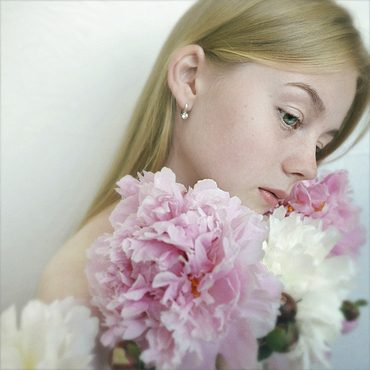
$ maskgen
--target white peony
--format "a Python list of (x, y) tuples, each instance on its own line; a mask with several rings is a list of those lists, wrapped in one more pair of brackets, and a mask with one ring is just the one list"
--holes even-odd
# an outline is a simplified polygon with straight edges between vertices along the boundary
[(340, 310), (341, 303), (346, 297), (351, 286), (351, 279), (355, 273), (355, 266), (353, 260), (346, 256), (339, 256), (326, 258), (332, 248), (341, 237), (340, 233), (333, 227), (322, 232), (322, 221), (308, 217), (303, 218), (293, 212), (287, 218), (285, 208), (279, 207), (269, 218), (270, 233), (268, 238), (264, 243), (265, 257), (262, 261), (273, 275), (278, 276), (284, 285), (284, 291), (293, 297), (297, 304), (296, 322), (300, 335), (299, 340), (295, 348), (285, 355), (274, 354), (266, 361), (276, 365), (274, 357), (285, 356), (289, 361), (289, 369), (310, 369), (314, 363), (320, 363), (325, 366), (329, 367), (328, 358), (330, 351), (328, 344), (338, 338), (341, 332), (343, 316)]
[(20, 329), (17, 328), (16, 310), (14, 305), (10, 307), (1, 314), (1, 369), (92, 369), (89, 365), (93, 357), (90, 353), (93, 349), (98, 331), (98, 319), (90, 316), (90, 310), (85, 306), (77, 305), (71, 296), (61, 301), (55, 301), (49, 305), (37, 300), (29, 301), (21, 313)]

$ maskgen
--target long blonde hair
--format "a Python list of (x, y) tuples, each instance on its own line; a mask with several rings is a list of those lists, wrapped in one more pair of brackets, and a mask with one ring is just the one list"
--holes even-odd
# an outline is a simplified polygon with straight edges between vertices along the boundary
[(370, 57), (365, 48), (348, 12), (331, 0), (232, 0), (226, 1), (200, 0), (189, 9), (176, 25), (162, 49), (138, 101), (128, 126), (127, 131), (117, 156), (108, 174), (81, 225), (105, 208), (120, 198), (114, 189), (116, 182), (125, 175), (129, 174), (136, 177), (138, 172), (147, 171), (159, 171), (164, 165), (171, 145), (173, 121), (176, 104), (167, 83), (167, 73), (168, 65), (174, 53), (186, 45), (197, 44), (202, 47), (210, 64), (220, 69), (235, 65), (252, 61), (272, 66), (283, 66), (289, 70), (309, 74), (339, 72), (355, 68), (359, 73), (356, 96), (338, 135), (324, 150), (318, 160), (322, 159), (331, 153), (342, 144), (354, 129), (369, 103)]

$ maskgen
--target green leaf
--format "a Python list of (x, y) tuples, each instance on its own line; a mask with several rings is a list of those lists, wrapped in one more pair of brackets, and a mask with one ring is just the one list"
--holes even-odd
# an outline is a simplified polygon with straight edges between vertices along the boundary
[(366, 306), (368, 305), (368, 302), (364, 299), (360, 299), (356, 301), (355, 300), (355, 304), (357, 307)]

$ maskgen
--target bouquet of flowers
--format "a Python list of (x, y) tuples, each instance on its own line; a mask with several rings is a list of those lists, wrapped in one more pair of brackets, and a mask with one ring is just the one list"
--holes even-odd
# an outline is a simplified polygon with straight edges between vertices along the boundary
[[(242, 206), (240, 200), (219, 189), (213, 180), (203, 180), (188, 190), (177, 183), (171, 170), (165, 168), (155, 174), (147, 172), (137, 180), (129, 175), (117, 182), (122, 199), (110, 217), (115, 232), (98, 238), (87, 253), (91, 261), (86, 269), (94, 304), (103, 313), (108, 330), (102, 336), (102, 343), (112, 348), (117, 344), (121, 351), (126, 343), (136, 342), (137, 365), (165, 369), (214, 369), (221, 355), (231, 369), (269, 367), (283, 369), (310, 368), (311, 363), (320, 363), (327, 366), (330, 352), (329, 344), (339, 336), (346, 321), (341, 310), (343, 302), (348, 294), (356, 268), (353, 260), (364, 241), (364, 228), (359, 224), (358, 209), (350, 204), (346, 171), (339, 171), (313, 181), (304, 181), (296, 185), (289, 197), (263, 217)], [(126, 346), (124, 352), (130, 356)]]
[[(111, 369), (223, 369), (310, 369), (314, 364), (329, 365), (330, 345), (339, 335), (353, 329), (358, 323), (359, 307), (367, 303), (362, 300), (353, 303), (346, 300), (356, 268), (354, 259), (365, 240), (365, 230), (359, 223), (359, 209), (352, 205), (349, 197), (347, 173), (341, 170), (312, 181), (303, 181), (295, 185), (289, 197), (262, 217), (241, 204), (240, 200), (219, 189), (213, 180), (203, 180), (188, 189), (176, 182), (174, 173), (167, 167), (156, 173), (145, 172), (136, 179), (127, 175), (119, 181), (117, 190), (123, 198), (109, 218), (115, 232), (99, 237), (87, 252), (90, 261), (86, 268), (92, 297), (92, 305), (98, 307), (103, 317), (102, 327), (107, 327), (100, 339), (102, 345), (110, 349), (109, 362)], [(70, 298), (47, 305), (33, 300), (23, 310), (20, 329), (16, 329), (15, 308), (11, 307), (1, 316), (1, 363), (16, 369), (93, 369), (91, 354), (98, 331), (98, 319), (90, 317), (90, 311)]]

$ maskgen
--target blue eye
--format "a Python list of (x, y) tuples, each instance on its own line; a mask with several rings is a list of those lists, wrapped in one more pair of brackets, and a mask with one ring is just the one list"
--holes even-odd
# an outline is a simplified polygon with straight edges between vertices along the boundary
[(289, 126), (293, 126), (301, 123), (298, 117), (295, 116), (284, 111), (280, 109), (279, 110), (279, 111), (281, 115), (283, 121), (285, 125)]

